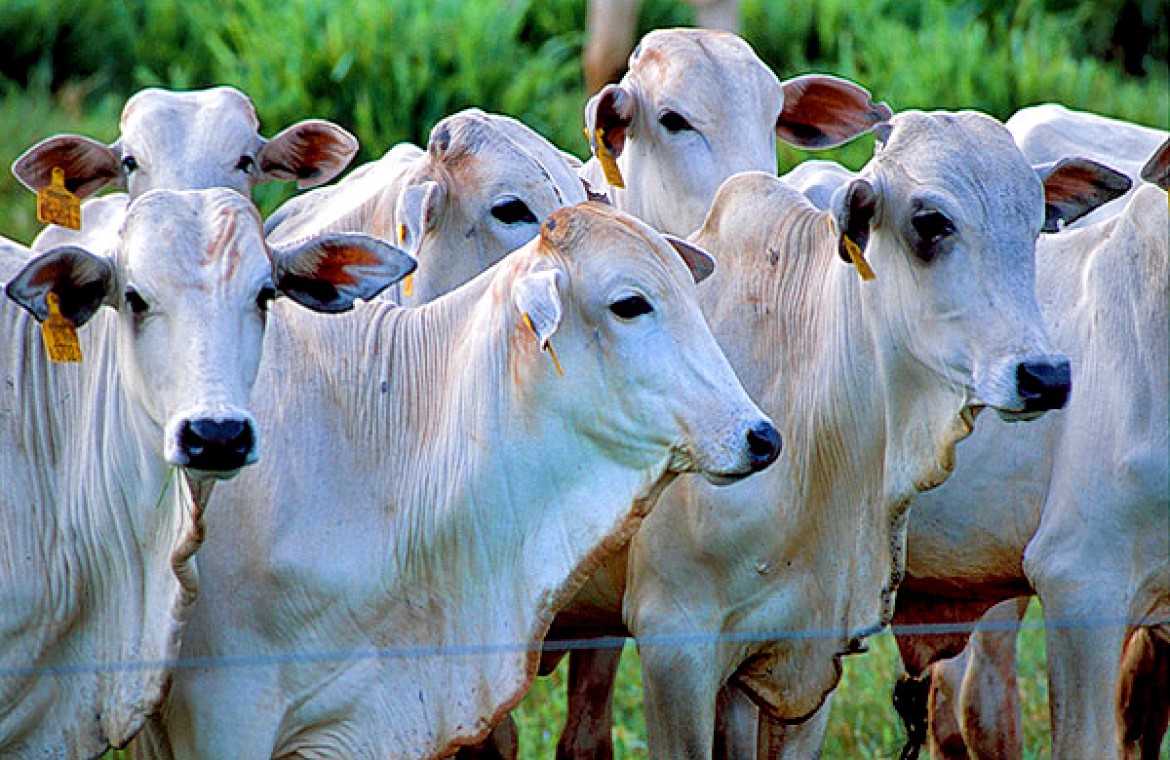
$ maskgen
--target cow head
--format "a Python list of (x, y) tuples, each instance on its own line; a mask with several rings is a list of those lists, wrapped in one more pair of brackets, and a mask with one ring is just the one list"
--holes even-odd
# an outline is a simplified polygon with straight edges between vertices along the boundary
[(127, 424), (159, 432), (164, 460), (198, 476), (229, 477), (258, 458), (257, 430), (248, 408), (249, 393), (257, 372), (269, 304), (282, 293), (316, 311), (336, 312), (351, 308), (355, 298), (368, 298), (410, 271), (414, 261), (393, 247), (366, 236), (346, 235), (325, 236), (285, 250), (270, 250), (265, 243), (257, 212), (249, 200), (231, 190), (150, 191), (131, 204), (120, 244), (111, 260), (74, 247), (57, 248), (32, 260), (7, 286), (7, 294), (41, 321), (49, 317), (49, 295), (55, 293), (61, 314), (79, 329), (104, 308), (114, 322), (114, 361), (133, 408), (142, 412), (131, 416)]
[(877, 320), (899, 351), (966, 396), (971, 407), (991, 406), (1010, 419), (1024, 418), (1064, 406), (1070, 391), (1069, 359), (1055, 351), (1044, 329), (1035, 294), (1035, 241), (1041, 229), (1056, 229), (1058, 219), (1069, 221), (1126, 191), (1129, 182), (1121, 174), (1086, 160), (1072, 160), (1037, 170), (1029, 165), (1001, 124), (979, 113), (929, 114), (910, 112), (898, 115), (880, 134), (876, 156), (857, 178), (840, 187), (833, 198), (841, 259), (852, 262), (848, 249), (854, 244), (876, 272), (876, 282), (863, 284), (867, 320)]
[(408, 294), (403, 287), (399, 301), (409, 306), (424, 303), (465, 283), (538, 234), (540, 222), (557, 209), (586, 201), (586, 190), (563, 154), (543, 137), (514, 119), (470, 109), (446, 118), (433, 128), (427, 148), (408, 173), (394, 205), (395, 233), (404, 249), (416, 256), (420, 263)]
[(780, 452), (780, 437), (770, 421), (746, 395), (700, 313), (695, 282), (710, 274), (715, 266), (707, 253), (684, 241), (659, 235), (646, 225), (605, 205), (589, 203), (556, 212), (542, 226), (540, 238), (518, 253), (514, 278), (508, 281), (519, 348), (515, 361), (519, 388), (531, 387), (522, 379), (538, 372), (548, 379), (537, 387), (559, 396), (557, 407), (567, 409), (563, 420), (619, 460), (639, 469), (658, 462), (673, 472), (698, 471), (715, 483), (731, 482), (768, 466)]
[(820, 75), (803, 76), (781, 83), (743, 39), (731, 34), (706, 30), (664, 30), (648, 33), (631, 56), (628, 73), (619, 84), (608, 86), (588, 101), (585, 111), (586, 129), (596, 153), (599, 129), (602, 141), (617, 156), (627, 190), (614, 192), (618, 206), (662, 230), (682, 236), (700, 227), (719, 185), (734, 173), (750, 170), (776, 172), (776, 138), (804, 148), (826, 148), (845, 143), (891, 116), (887, 106), (873, 103), (867, 90), (841, 79)]
[(199, 189), (224, 186), (248, 195), (255, 184), (275, 179), (296, 181), (304, 189), (330, 180), (346, 167), (359, 148), (356, 139), (342, 128), (329, 122), (313, 120), (295, 124), (268, 141), (260, 135), (254, 106), (248, 97), (234, 88), (220, 87), (201, 91), (177, 92), (155, 89), (142, 90), (128, 101), (122, 113), (119, 139), (110, 146), (78, 135), (60, 135), (44, 140), (26, 151), (13, 165), (13, 174), (33, 192), (48, 184), (52, 168), (63, 168), (66, 187), (83, 199), (108, 185), (126, 188), (133, 199), (151, 189)]

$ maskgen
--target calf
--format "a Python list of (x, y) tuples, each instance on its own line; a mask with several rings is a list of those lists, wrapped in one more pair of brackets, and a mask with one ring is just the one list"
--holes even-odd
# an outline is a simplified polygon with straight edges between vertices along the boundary
[[(110, 259), (71, 246), (30, 258), (6, 286), (11, 302), (0, 303), (0, 362), (6, 382), (0, 386), (0, 523), (0, 656), (0, 755), (92, 757), (127, 742), (159, 704), (199, 585), (192, 559), (204, 538), (203, 510), (213, 483), (258, 460), (260, 436), (247, 399), (257, 370), (269, 304), (279, 293), (324, 312), (348, 309), (356, 297), (368, 297), (408, 270), (413, 261), (385, 244), (356, 236), (323, 238), (283, 251), (268, 250), (252, 203), (232, 190), (150, 191), (129, 206), (123, 237)], [(37, 322), (47, 321), (49, 330), (77, 331), (81, 363), (50, 364)]]

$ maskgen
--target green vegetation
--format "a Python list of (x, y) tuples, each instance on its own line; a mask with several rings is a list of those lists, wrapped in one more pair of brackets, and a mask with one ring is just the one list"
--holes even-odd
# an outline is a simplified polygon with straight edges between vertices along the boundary
[[(0, 29), (0, 119), (6, 139), (0, 162), (6, 165), (37, 139), (65, 129), (112, 140), (122, 102), (141, 87), (195, 88), (227, 83), (252, 96), (268, 134), (310, 115), (335, 120), (355, 132), (364, 144), (359, 161), (377, 157), (397, 141), (424, 141), (432, 125), (443, 116), (469, 106), (515, 115), (572, 153), (587, 151), (580, 129), (584, 92), (579, 66), (586, 0), (289, 0), (278, 5), (260, 0), (229, 0), (213, 5), (167, 0), (7, 0)], [(1051, 100), (1164, 128), (1170, 126), (1166, 63), (1166, 17), (1156, 0), (1129, 1), (1152, 29), (1153, 40), (1140, 60), (1146, 73), (1142, 78), (1124, 73), (1112, 27), (1128, 0), (1082, 0), (1078, 2), (979, 0), (955, 3), (942, 0), (743, 0), (744, 34), (781, 77), (815, 70), (840, 74), (863, 83), (895, 108), (976, 108), (1004, 118), (1023, 105)], [(37, 231), (31, 198), (5, 171), (0, 179), (0, 233), (27, 242)], [(691, 23), (694, 11), (675, 0), (646, 0), (639, 19), (640, 30)], [(857, 168), (866, 160), (872, 142), (864, 140), (825, 155)], [(261, 207), (269, 211), (293, 190), (272, 185), (257, 192)], [(784, 170), (808, 155), (784, 147), (779, 160)]]
[[(331, 118), (352, 130), (362, 141), (361, 161), (377, 157), (399, 140), (424, 141), (432, 125), (443, 116), (471, 105), (516, 116), (571, 152), (583, 155), (587, 149), (580, 132), (584, 94), (579, 65), (586, 0), (321, 0), (227, 0), (213, 5), (172, 0), (6, 0), (0, 27), (0, 125), (6, 141), (0, 159), (5, 166), (37, 140), (60, 131), (80, 132), (107, 141), (115, 138), (120, 107), (132, 93), (145, 86), (193, 88), (232, 83), (253, 97), (267, 135), (305, 117)], [(743, 0), (744, 35), (782, 78), (810, 71), (832, 72), (863, 83), (895, 108), (974, 108), (1005, 118), (1024, 105), (1050, 101), (1170, 129), (1166, 13), (1160, 0), (1024, 0), (1015, 4), (1000, 0)], [(896, 654), (888, 632), (874, 639), (871, 653), (849, 659), (834, 711), (826, 758), (895, 757), (903, 737), (890, 703)], [(564, 712), (564, 668), (536, 685), (518, 713), (525, 758), (551, 757)], [(1046, 757), (1048, 724), (1043, 671), (1043, 632), (1033, 627), (1024, 633), (1020, 654), (1027, 758)], [(636, 653), (629, 650), (618, 686), (616, 739), (619, 757), (646, 757)], [(38, 232), (32, 196), (4, 171), (0, 175), (0, 233), (27, 243)], [(1154, 38), (1127, 74), (1114, 26), (1123, 11), (1143, 21)], [(686, 24), (694, 19), (690, 7), (672, 0), (647, 0), (640, 11), (639, 30)], [(817, 155), (859, 167), (873, 148), (865, 138), (846, 148)], [(269, 185), (256, 193), (262, 208), (269, 211), (293, 190)], [(782, 147), (779, 166), (785, 170), (809, 155)]]
[[(842, 682), (836, 694), (824, 754), (825, 760), (854, 760), (898, 757), (906, 736), (890, 698), (898, 667), (896, 647), (888, 630), (870, 640), (870, 651), (863, 655), (846, 658)], [(1018, 658), (1024, 736), (1025, 760), (1048, 758), (1050, 745), (1045, 665), (1045, 644), (1040, 607), (1034, 601), (1020, 637)], [(564, 698), (567, 670), (567, 660), (549, 678), (539, 679), (516, 711), (522, 758), (553, 758), (566, 709)], [(615, 691), (615, 755), (618, 760), (648, 758), (644, 720), (641, 713), (641, 677), (636, 650), (627, 644)]]

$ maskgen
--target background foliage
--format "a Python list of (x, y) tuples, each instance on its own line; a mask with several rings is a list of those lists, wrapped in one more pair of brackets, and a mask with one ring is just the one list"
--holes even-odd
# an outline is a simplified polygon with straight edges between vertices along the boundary
[[(587, 151), (580, 129), (584, 93), (579, 64), (586, 10), (585, 0), (266, 0), (225, 0), (215, 4), (176, 0), (5, 0), (0, 16), (0, 123), (6, 138), (0, 161), (6, 164), (40, 138), (65, 129), (112, 141), (121, 107), (128, 96), (146, 85), (185, 89), (232, 83), (254, 98), (267, 135), (308, 116), (333, 119), (357, 134), (364, 146), (359, 160), (374, 159), (399, 140), (422, 142), (437, 119), (470, 105), (517, 116), (566, 150), (582, 155)], [(1166, 16), (1160, 0), (968, 0), (742, 0), (744, 35), (782, 78), (816, 69), (858, 80), (895, 108), (977, 108), (1004, 119), (1022, 105), (1052, 101), (1165, 128), (1169, 125)], [(5, 172), (0, 179), (0, 233), (27, 242), (37, 231), (30, 198)], [(640, 11), (639, 30), (693, 23), (693, 10), (677, 0), (647, 0)], [(867, 159), (872, 143), (864, 140), (828, 155), (857, 168)], [(293, 191), (289, 187), (267, 186), (258, 191), (257, 199), (267, 211)], [(1138, 49), (1139, 76), (1125, 71), (1124, 49)], [(779, 162), (783, 170), (805, 157), (797, 150), (783, 147)]]
[[(5, 137), (0, 162), (6, 165), (33, 143), (56, 132), (73, 131), (112, 142), (123, 102), (141, 87), (195, 88), (232, 83), (253, 97), (268, 136), (300, 118), (331, 118), (357, 134), (363, 145), (359, 161), (376, 158), (397, 141), (423, 142), (437, 119), (470, 105), (517, 116), (571, 153), (587, 153), (580, 129), (585, 94), (579, 65), (586, 11), (585, 0), (222, 0), (214, 4), (177, 0), (4, 0), (0, 13), (0, 130)], [(743, 0), (743, 34), (782, 78), (810, 71), (830, 72), (859, 81), (896, 109), (977, 108), (1003, 119), (1024, 105), (1053, 101), (1166, 129), (1170, 128), (1165, 0)], [(895, 757), (904, 735), (888, 701), (896, 663), (889, 633), (876, 637), (870, 654), (849, 659), (834, 711), (826, 758)], [(1034, 627), (1024, 633), (1020, 656), (1024, 698), (1026, 758), (1048, 756), (1043, 633)], [(564, 669), (537, 684), (518, 715), (525, 757), (551, 757), (563, 712)], [(616, 742), (619, 758), (646, 756), (636, 653), (627, 651), (618, 691)], [(0, 233), (27, 243), (38, 231), (32, 197), (5, 171), (0, 178)], [(639, 15), (640, 32), (694, 22), (690, 7), (673, 0), (646, 0)], [(866, 161), (873, 143), (864, 139), (826, 155), (856, 168)], [(267, 212), (293, 190), (269, 184), (256, 197)], [(809, 154), (781, 147), (780, 168), (784, 171)]]

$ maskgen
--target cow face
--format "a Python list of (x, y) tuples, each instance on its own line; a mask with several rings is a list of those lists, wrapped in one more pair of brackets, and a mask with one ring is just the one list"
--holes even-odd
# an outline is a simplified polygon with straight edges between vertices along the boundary
[(1071, 388), (1068, 358), (1056, 353), (1044, 329), (1035, 296), (1034, 244), (1042, 227), (1055, 227), (1057, 217), (1068, 220), (1123, 191), (1124, 178), (1101, 166), (1082, 161), (1038, 173), (1029, 166), (1003, 127), (989, 117), (974, 113), (940, 114), (901, 113), (881, 135), (885, 143), (859, 177), (838, 190), (834, 198), (841, 256), (849, 262), (848, 247), (855, 243), (871, 262), (878, 281), (862, 286), (870, 296), (866, 318), (883, 322), (891, 341), (965, 395), (972, 407), (991, 406), (1010, 418), (1027, 417), (1064, 406)]
[(872, 104), (868, 91), (843, 80), (826, 76), (806, 76), (780, 83), (745, 41), (731, 34), (706, 30), (668, 30), (649, 33), (632, 54), (628, 73), (620, 84), (608, 86), (590, 100), (585, 112), (586, 128), (596, 154), (598, 134), (618, 159), (627, 190), (614, 192), (619, 206), (661, 230), (683, 236), (699, 227), (720, 184), (734, 173), (751, 170), (776, 172), (775, 138), (806, 148), (828, 148), (858, 136), (890, 116), (888, 107)]
[(357, 297), (369, 297), (411, 270), (413, 261), (392, 246), (361, 236), (326, 236), (287, 250), (270, 252), (263, 239), (259, 217), (251, 202), (234, 191), (219, 189), (205, 191), (152, 191), (131, 204), (120, 245), (112, 261), (72, 248), (58, 248), (33, 260), (8, 286), (8, 294), (42, 321), (48, 316), (49, 293), (56, 294), (62, 314), (79, 328), (104, 306), (115, 312), (115, 359), (120, 379), (134, 408), (143, 411), (127, 424), (144, 424), (160, 432), (164, 459), (199, 476), (228, 477), (259, 457), (256, 425), (249, 412), (248, 396), (257, 372), (268, 305), (282, 293), (317, 311), (345, 311)]
[(202, 91), (176, 92), (154, 89), (142, 90), (128, 101), (122, 113), (119, 139), (110, 146), (77, 135), (60, 135), (40, 142), (15, 161), (12, 172), (28, 187), (35, 191), (48, 183), (53, 167), (64, 169), (66, 187), (84, 199), (108, 184), (126, 188), (133, 199), (152, 189), (199, 189), (224, 186), (249, 195), (254, 184), (274, 179), (295, 180), (303, 188), (326, 182), (346, 167), (359, 148), (356, 139), (342, 128), (324, 121), (302, 121), (268, 141), (258, 134), (259, 123), (252, 102), (235, 88), (221, 87)]
[[(780, 437), (770, 420), (748, 398), (710, 332), (698, 306), (695, 282), (713, 271), (713, 262), (703, 251), (683, 241), (658, 235), (645, 225), (607, 206), (587, 204), (552, 214), (512, 286), (512, 300), (522, 317), (517, 324), (525, 351), (523, 372), (541, 372), (550, 376), (539, 386), (561, 395), (572, 423), (614, 457), (636, 468), (665, 461), (674, 472), (698, 471), (716, 484), (738, 479), (768, 466), (780, 452)], [(539, 354), (540, 350), (558, 353), (555, 365)]]
[(397, 200), (394, 217), (399, 228), (394, 232), (405, 249), (418, 257), (420, 264), (409, 292), (402, 292), (400, 302), (409, 306), (424, 303), (463, 284), (538, 235), (540, 222), (557, 209), (586, 201), (585, 188), (560, 151), (542, 137), (516, 120), (472, 109), (444, 119), (433, 129), (426, 152), (408, 177)]

